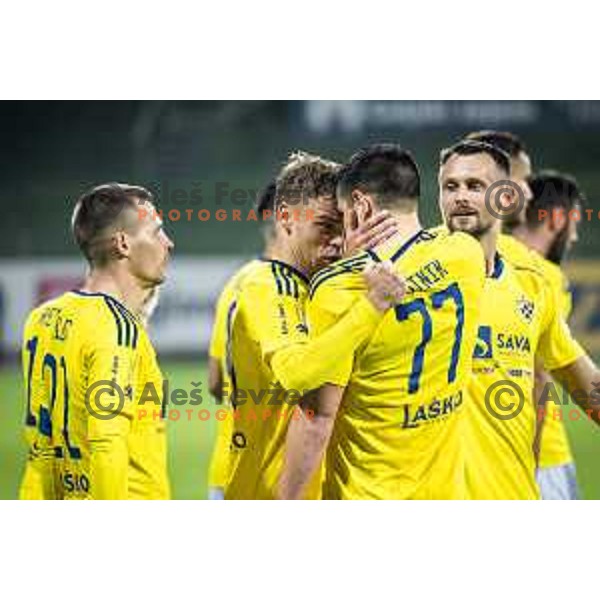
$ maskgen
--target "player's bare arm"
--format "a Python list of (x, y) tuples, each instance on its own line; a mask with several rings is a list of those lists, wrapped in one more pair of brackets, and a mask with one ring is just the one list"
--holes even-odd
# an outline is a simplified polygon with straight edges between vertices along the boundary
[(335, 385), (327, 384), (318, 390), (310, 393), (303, 398), (300, 404), (301, 410), (301, 419), (291, 420), (288, 431), (285, 463), (281, 478), (278, 492), (280, 499), (301, 499), (308, 484), (316, 474), (318, 468), (323, 459), (326, 449), (332, 433), (337, 412), (343, 396), (344, 388)]
[[(302, 418), (291, 422), (288, 430), (285, 465), (280, 481), (279, 494), (280, 499), (299, 499), (314, 476), (322, 460), (334, 426), (336, 415), (344, 393), (344, 387), (328, 384), (305, 396), (301, 402)], [(388, 262), (371, 264), (362, 274), (368, 287), (367, 296), (372, 304), (382, 315), (393, 306), (402, 300), (406, 291), (405, 281), (394, 272)], [(323, 337), (336, 330), (334, 325)]]
[(574, 401), (596, 424), (600, 425), (600, 370), (594, 361), (586, 354), (578, 359), (568, 366), (552, 371), (552, 377), (564, 386)]

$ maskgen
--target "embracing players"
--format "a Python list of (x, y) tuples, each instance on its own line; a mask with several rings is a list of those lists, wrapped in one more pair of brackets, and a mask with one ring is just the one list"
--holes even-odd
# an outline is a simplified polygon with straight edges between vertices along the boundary
[(307, 312), (311, 334), (318, 336), (331, 332), (365, 293), (361, 272), (370, 261), (391, 261), (394, 271), (404, 275), (407, 287), (405, 298), (387, 313), (372, 335), (338, 361), (327, 382), (307, 406), (315, 412), (315, 418), (290, 422), (285, 470), (281, 482), (281, 497), (299, 498), (319, 468), (322, 455), (326, 450), (323, 499), (394, 499), (465, 498), (463, 429), (465, 384), (470, 373), (485, 275), (484, 253), (479, 242), (470, 235), (422, 229), (417, 215), (420, 193), (420, 176), (412, 154), (394, 144), (380, 144), (359, 151), (343, 169), (337, 189), (339, 206), (344, 213), (345, 223), (362, 222), (385, 209), (391, 211), (399, 232), (374, 250), (337, 263), (319, 273), (312, 282)]
[[(304, 418), (296, 406), (301, 401), (309, 401), (310, 391), (326, 381), (338, 363), (369, 337), (382, 320), (384, 312), (402, 297), (404, 289), (399, 278), (388, 271), (385, 265), (376, 265), (365, 273), (366, 289), (355, 301), (354, 306), (325, 335), (314, 335), (307, 326), (304, 306), (309, 294), (309, 277), (340, 254), (341, 216), (336, 208), (335, 192), (340, 165), (306, 153), (298, 153), (291, 156), (277, 178), (275, 210), (290, 213), (293, 206), (300, 217), (276, 220), (268, 257), (250, 264), (236, 280), (234, 293), (227, 311), (226, 373), (232, 384), (233, 425), (230, 475), (225, 487), (225, 499), (263, 498), (276, 498), (283, 465), (287, 429), (290, 422)], [(312, 485), (303, 490), (303, 497), (316, 498), (320, 493), (319, 473), (315, 471)]]

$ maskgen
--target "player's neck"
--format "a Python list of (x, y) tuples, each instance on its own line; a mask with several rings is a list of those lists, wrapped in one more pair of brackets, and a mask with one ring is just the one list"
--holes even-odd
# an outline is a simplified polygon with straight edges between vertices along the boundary
[(546, 242), (543, 236), (537, 235), (535, 231), (530, 230), (524, 226), (519, 226), (514, 230), (512, 235), (528, 247), (543, 256), (546, 256), (548, 249)]
[(484, 253), (486, 264), (486, 270), (489, 277), (494, 272), (495, 262), (495, 258), (497, 251), (497, 244), (499, 232), (498, 228), (492, 228), (482, 235), (479, 240), (482, 246)]
[(408, 213), (394, 210), (389, 210), (394, 219), (397, 229), (399, 237), (406, 238), (410, 237), (422, 229), (422, 227), (417, 213), (415, 212)]
[(306, 270), (299, 259), (299, 255), (291, 245), (281, 244), (274, 240), (265, 250), (264, 257), (271, 260), (276, 260), (284, 263), (296, 269), (302, 273), (306, 274)]
[(94, 268), (86, 278), (82, 291), (93, 293), (103, 293), (111, 296), (117, 299), (135, 314), (141, 314), (144, 303), (148, 296), (151, 290), (141, 285), (139, 281), (129, 273), (123, 271), (118, 268), (107, 267), (100, 269)]

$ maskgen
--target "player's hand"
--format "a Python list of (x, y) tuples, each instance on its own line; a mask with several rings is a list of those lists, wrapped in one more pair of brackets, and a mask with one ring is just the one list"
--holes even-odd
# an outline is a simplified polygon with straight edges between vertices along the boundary
[(365, 280), (368, 288), (367, 296), (369, 300), (379, 312), (384, 312), (393, 306), (401, 302), (405, 295), (406, 291), (406, 284), (404, 279), (394, 272), (390, 262), (385, 262), (381, 263), (373, 263), (367, 266), (363, 274)]
[(352, 209), (349, 214), (345, 224), (345, 236), (343, 253), (344, 257), (348, 257), (359, 251), (373, 248), (385, 241), (397, 233), (398, 229), (396, 221), (389, 211), (382, 211), (370, 217), (363, 223), (359, 225), (357, 219), (356, 214)]

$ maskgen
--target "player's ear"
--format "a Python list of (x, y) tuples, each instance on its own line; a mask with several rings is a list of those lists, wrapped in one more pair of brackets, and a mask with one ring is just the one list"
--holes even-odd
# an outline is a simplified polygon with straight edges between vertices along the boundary
[(358, 224), (362, 223), (372, 216), (374, 209), (371, 197), (358, 190), (353, 190), (352, 194), (354, 211), (357, 218)]
[(553, 234), (560, 232), (565, 229), (568, 225), (568, 221), (566, 217), (559, 213), (555, 213), (550, 216), (545, 218), (543, 225), (547, 231)]
[(277, 219), (283, 229), (287, 235), (291, 234), (293, 226), (292, 223), (290, 206), (286, 202), (282, 202), (278, 208), (282, 215), (281, 220)]
[(500, 208), (506, 211), (511, 211), (512, 207), (515, 206), (516, 198), (514, 192), (512, 188), (507, 188), (500, 190), (500, 194), (499, 198)]
[(113, 248), (114, 255), (118, 258), (124, 258), (130, 255), (130, 241), (128, 235), (123, 231), (117, 231), (112, 235), (111, 241)]

